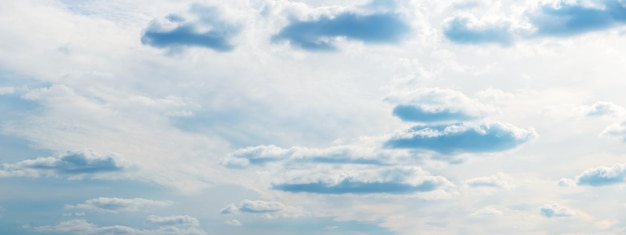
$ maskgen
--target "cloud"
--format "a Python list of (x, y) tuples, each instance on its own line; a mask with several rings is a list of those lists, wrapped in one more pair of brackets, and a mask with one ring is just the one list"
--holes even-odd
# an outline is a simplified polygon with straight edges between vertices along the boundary
[(185, 47), (202, 47), (221, 52), (225, 52), (233, 50), (234, 46), (229, 42), (230, 38), (238, 33), (239, 28), (235, 26), (220, 20), (220, 15), (218, 9), (210, 7), (205, 7), (198, 5), (193, 5), (190, 18), (197, 18), (189, 20), (185, 17), (181, 15), (170, 15), (166, 17), (152, 21), (151, 25), (146, 29), (141, 38), (142, 44), (158, 48), (164, 48), (175, 49)]
[(67, 209), (82, 210), (98, 212), (114, 213), (129, 212), (134, 212), (154, 209), (168, 206), (172, 204), (171, 202), (167, 201), (160, 201), (141, 198), (118, 198), (100, 197), (98, 198), (90, 199), (81, 204), (73, 205), (66, 205), (65, 208)]
[(263, 201), (257, 200), (245, 200), (240, 202), (238, 206), (234, 204), (231, 204), (220, 211), (220, 214), (230, 214), (239, 212), (243, 213), (247, 213), (260, 214), (277, 212), (282, 210), (286, 207), (284, 205), (278, 202)]
[(198, 227), (200, 222), (196, 218), (186, 215), (169, 216), (163, 217), (154, 215), (150, 215), (146, 220), (146, 224), (157, 227)]
[(503, 173), (499, 173), (499, 174), (493, 176), (483, 177), (479, 177), (470, 179), (465, 182), (467, 186), (475, 188), (479, 187), (498, 188), (507, 188), (511, 187), (506, 177)]
[[(100, 227), (85, 220), (68, 220), (55, 225), (42, 226), (31, 229), (36, 232), (47, 233), (58, 233), (84, 235), (104, 235), (117, 234), (140, 235), (164, 235), (168, 234), (195, 235), (203, 235), (208, 234), (200, 228), (197, 223), (177, 223), (151, 224), (159, 227), (155, 229), (139, 229), (121, 225), (106, 226)], [(185, 222), (193, 221), (197, 222), (197, 219), (187, 216), (179, 216), (165, 217), (151, 216), (146, 220), (149, 221), (152, 219), (157, 221), (178, 220)]]
[(576, 213), (576, 212), (568, 208), (555, 204), (551, 204), (547, 205), (544, 205), (544, 206), (540, 208), (540, 214), (547, 218), (558, 217), (571, 217), (577, 214)]
[(226, 224), (230, 226), (242, 226), (242, 224), (239, 220), (233, 219), (231, 220), (225, 221), (225, 225)]
[(466, 121), (476, 119), (481, 117), (492, 110), (492, 109), (476, 101), (469, 98), (462, 93), (451, 89), (431, 88), (421, 88), (403, 92), (396, 93), (385, 98), (386, 101), (397, 105), (393, 110), (393, 115), (398, 117), (404, 121), (419, 122), (425, 123)]
[(262, 145), (243, 148), (235, 151), (224, 161), (224, 165), (231, 168), (244, 168), (253, 165), (264, 165), (269, 163), (278, 162), (286, 164), (301, 164), (305, 163), (324, 164), (349, 164), (372, 165), (387, 165), (392, 163), (394, 157), (389, 154), (379, 152), (375, 149), (354, 145), (348, 145), (334, 146), (326, 148), (315, 148), (299, 147), (283, 148), (272, 145)]
[(488, 24), (478, 24), (475, 19), (468, 17), (463, 17), (457, 16), (446, 21), (443, 26), (444, 36), (449, 40), (455, 43), (462, 44), (498, 44), (504, 46), (512, 44), (514, 36), (511, 32), (510, 26), (507, 22), (503, 22)]
[(626, 181), (626, 165), (622, 164), (617, 164), (611, 167), (601, 167), (588, 169), (586, 170), (576, 177), (576, 185), (598, 186), (602, 186), (615, 184), (622, 183)]
[(418, 125), (408, 130), (396, 133), (385, 143), (386, 147), (392, 148), (415, 149), (429, 150), (444, 154), (470, 153), (493, 152), (508, 150), (528, 141), (536, 137), (534, 130), (529, 130), (516, 127), (512, 125), (498, 122), (475, 124), (425, 125)]
[(616, 123), (607, 127), (601, 134), (601, 136), (605, 136), (609, 138), (624, 142), (626, 142), (626, 121), (622, 121), (621, 123)]
[(522, 24), (514, 25), (505, 21), (495, 22), (478, 22), (474, 17), (462, 16), (456, 16), (449, 19), (443, 25), (444, 36), (452, 42), (460, 44), (499, 44), (504, 46), (512, 44), (515, 39), (530, 39), (540, 37), (569, 37), (591, 32), (610, 29), (626, 23), (626, 6), (619, 0), (604, 0), (600, 1), (559, 1), (555, 4), (544, 4), (535, 9), (528, 11), (523, 17)]
[(617, 116), (625, 113), (625, 112), (624, 108), (618, 105), (609, 102), (605, 102), (599, 101), (601, 102), (597, 102), (590, 106), (586, 108), (586, 115), (589, 116), (593, 117), (606, 116)]
[(383, 168), (364, 170), (358, 170), (339, 172), (325, 172), (305, 173), (302, 175), (293, 177), (285, 181), (273, 184), (272, 188), (276, 190), (295, 193), (337, 194), (373, 194), (377, 193), (398, 194), (406, 194), (422, 192), (429, 192), (448, 187), (452, 185), (448, 180), (440, 176), (432, 176), (418, 168), (410, 167), (396, 167), (392, 168)]
[(115, 154), (101, 155), (92, 150), (87, 150), (80, 152), (68, 152), (54, 156), (25, 160), (14, 163), (5, 163), (0, 170), (0, 177), (30, 177), (53, 176), (65, 176), (74, 179), (99, 177), (103, 175), (121, 172), (130, 167), (130, 164), (119, 159)]
[(345, 12), (332, 17), (323, 16), (316, 20), (312, 21), (293, 21), (288, 25), (280, 30), (280, 32), (272, 37), (272, 41), (276, 42), (288, 40), (292, 45), (300, 47), (306, 50), (315, 51), (323, 51), (336, 50), (336, 46), (332, 42), (339, 37), (344, 37), (350, 40), (356, 40), (368, 43), (395, 43), (400, 41), (409, 31), (410, 27), (396, 15), (389, 13), (382, 13), (370, 15), (359, 15), (355, 13)]
[(529, 20), (536, 30), (535, 36), (554, 36), (561, 37), (572, 36), (590, 32), (602, 30), (617, 26), (626, 23), (626, 8), (622, 5), (621, 1), (615, 0), (606, 0), (602, 1), (596, 1), (594, 6), (587, 2), (578, 1), (574, 2), (568, 1), (561, 1), (556, 5), (543, 5), (540, 9), (529, 16)]

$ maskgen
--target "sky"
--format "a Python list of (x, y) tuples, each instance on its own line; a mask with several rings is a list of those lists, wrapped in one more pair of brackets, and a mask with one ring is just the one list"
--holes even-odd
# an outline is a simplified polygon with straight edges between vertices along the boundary
[(622, 80), (626, 70), (626, 0), (448, 0), (339, 0), (134, 0), (2, 0), (0, 8), (0, 234), (156, 235), (341, 234), (626, 234), (626, 94)]

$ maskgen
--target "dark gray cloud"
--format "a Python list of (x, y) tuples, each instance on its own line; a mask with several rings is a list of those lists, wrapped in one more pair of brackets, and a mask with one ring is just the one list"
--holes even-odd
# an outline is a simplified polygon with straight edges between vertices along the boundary
[(515, 147), (537, 136), (534, 131), (519, 128), (503, 123), (494, 122), (477, 125), (469, 124), (433, 125), (422, 125), (416, 126), (406, 131), (393, 135), (384, 145), (389, 148), (418, 149), (429, 150), (444, 154), (469, 153), (494, 152), (507, 150)]
[(191, 12), (194, 19), (189, 20), (184, 16), (172, 14), (162, 19), (154, 20), (142, 35), (141, 40), (142, 44), (158, 48), (177, 49), (184, 47), (200, 47), (212, 49), (221, 52), (225, 52), (233, 50), (234, 46), (229, 42), (232, 37), (238, 33), (239, 28), (231, 24), (219, 20), (219, 12), (216, 8), (206, 7), (196, 5), (192, 7)]
[(510, 26), (506, 23), (493, 24), (489, 25), (473, 26), (469, 18), (461, 17), (455, 17), (445, 23), (443, 28), (444, 32), (444, 36), (454, 43), (463, 44), (499, 44), (504, 46), (512, 43), (514, 38), (510, 31)]
[(323, 51), (336, 50), (336, 46), (332, 44), (332, 39), (336, 37), (345, 37), (348, 39), (361, 41), (367, 43), (397, 43), (410, 31), (410, 27), (396, 15), (389, 13), (382, 13), (370, 15), (359, 15), (355, 13), (346, 12), (332, 17), (325, 16), (313, 21), (293, 21), (285, 27), (277, 34), (272, 37), (272, 41), (276, 42), (283, 41), (289, 41), (293, 45), (312, 51)]

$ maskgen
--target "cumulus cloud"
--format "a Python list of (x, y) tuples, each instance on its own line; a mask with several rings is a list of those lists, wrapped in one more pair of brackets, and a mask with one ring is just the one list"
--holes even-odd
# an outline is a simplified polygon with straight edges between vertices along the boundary
[(277, 212), (282, 210), (286, 207), (284, 205), (278, 202), (265, 201), (257, 200), (244, 200), (239, 203), (239, 205), (231, 204), (220, 211), (220, 214), (230, 214), (239, 212), (243, 213), (247, 213), (260, 214)]
[(488, 24), (479, 24), (474, 18), (458, 16), (447, 20), (443, 25), (444, 36), (449, 40), (455, 43), (464, 44), (497, 44), (505, 46), (509, 45), (513, 42), (514, 36), (511, 32), (510, 26), (507, 22), (503, 22)]
[(73, 205), (66, 205), (66, 209), (84, 210), (89, 211), (112, 213), (128, 212), (132, 212), (148, 210), (164, 207), (171, 205), (172, 203), (168, 201), (160, 201), (141, 198), (118, 198), (100, 197), (98, 198), (90, 199), (81, 204)]
[(613, 184), (622, 183), (626, 181), (626, 165), (622, 164), (617, 164), (611, 167), (600, 167), (588, 169), (586, 170), (576, 177), (576, 185), (599, 186), (611, 185)]
[(399, 92), (385, 98), (386, 101), (397, 105), (393, 110), (393, 115), (398, 117), (404, 121), (420, 122), (425, 123), (465, 121), (479, 118), (485, 115), (493, 109), (469, 98), (462, 93), (451, 89), (431, 88), (422, 88), (403, 92)]
[(555, 5), (544, 5), (537, 11), (532, 13), (529, 17), (531, 23), (536, 29), (535, 35), (540, 36), (557, 36), (561, 37), (570, 36), (611, 28), (626, 23), (626, 7), (618, 0), (605, 0), (603, 1), (596, 1), (592, 3), (585, 1), (560, 1)]
[[(84, 235), (104, 235), (117, 234), (140, 235), (168, 235), (172, 234), (191, 235), (203, 235), (207, 233), (200, 228), (197, 223), (195, 224), (185, 224), (169, 223), (158, 225), (157, 223), (158, 228), (154, 229), (139, 229), (127, 226), (120, 225), (106, 226), (101, 227), (95, 224), (90, 223), (85, 220), (71, 220), (62, 222), (56, 225), (51, 225), (36, 227), (31, 229), (36, 232), (47, 233), (58, 233)], [(160, 217), (156, 216), (150, 216), (147, 220), (151, 219), (161, 221), (171, 220), (172, 217), (176, 220), (184, 217), (187, 220), (197, 222), (197, 219), (187, 216)]]
[(62, 176), (69, 177), (73, 179), (78, 178), (94, 178), (113, 173), (118, 173), (130, 167), (129, 163), (122, 161), (116, 154), (101, 155), (92, 150), (87, 150), (80, 152), (68, 152), (49, 157), (38, 158), (11, 163), (5, 163), (0, 170), (0, 177), (30, 177), (53, 176)]
[(368, 43), (395, 43), (399, 41), (409, 32), (410, 28), (407, 24), (396, 15), (389, 13), (383, 13), (368, 15), (361, 15), (349, 12), (345, 12), (334, 16), (323, 16), (316, 20), (310, 21), (293, 21), (279, 31), (280, 32), (272, 37), (272, 41), (277, 42), (284, 41), (288, 41), (293, 45), (311, 51), (321, 51), (336, 50), (336, 46), (332, 42), (339, 37), (344, 37), (350, 40), (356, 40)]
[(465, 182), (467, 186), (475, 188), (479, 187), (498, 188), (507, 188), (511, 187), (510, 183), (508, 182), (507, 177), (502, 173), (493, 176), (481, 177), (479, 177), (470, 179)]
[(390, 148), (417, 149), (429, 150), (444, 154), (470, 153), (493, 152), (508, 150), (528, 141), (536, 137), (536, 133), (532, 130), (519, 128), (512, 125), (498, 122), (493, 123), (473, 124), (427, 125), (419, 125), (405, 131), (396, 133), (384, 144)]
[(439, 176), (432, 176), (423, 171), (419, 168), (411, 167), (395, 167), (391, 168), (365, 169), (348, 171), (312, 172), (306, 172), (301, 175), (293, 176), (284, 181), (274, 183), (272, 188), (278, 190), (287, 192), (298, 193), (335, 194), (371, 194), (376, 193), (399, 194), (406, 194), (422, 192), (428, 192), (451, 187), (453, 184), (443, 177)]
[(576, 215), (576, 212), (571, 209), (555, 204), (548, 204), (550, 205), (545, 205), (540, 208), (540, 214), (547, 218), (560, 217), (571, 217)]
[(217, 8), (194, 5), (191, 10), (189, 16), (186, 16), (174, 14), (152, 21), (151, 25), (146, 29), (141, 38), (142, 43), (153, 47), (174, 49), (184, 47), (202, 47), (212, 49), (216, 51), (224, 52), (233, 50), (234, 46), (229, 42), (230, 38), (237, 34), (239, 30), (237, 26), (220, 20), (220, 13)]

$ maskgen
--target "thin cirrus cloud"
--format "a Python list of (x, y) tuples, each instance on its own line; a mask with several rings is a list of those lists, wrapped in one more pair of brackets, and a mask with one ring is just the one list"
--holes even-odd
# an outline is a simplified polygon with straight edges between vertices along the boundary
[(517, 28), (510, 23), (504, 21), (495, 23), (477, 24), (475, 20), (467, 17), (458, 16), (448, 19), (443, 26), (443, 33), (445, 37), (453, 43), (462, 44), (492, 44), (509, 45), (513, 43), (515, 39), (530, 39), (540, 37), (568, 37), (575, 36), (591, 32), (605, 30), (626, 24), (626, 9), (619, 0), (607, 0), (594, 2), (594, 6), (580, 1), (571, 2), (567, 1), (559, 1), (558, 5), (550, 4), (546, 4), (539, 7), (539, 8), (524, 15), (531, 28)]
[(132, 212), (140, 211), (169, 206), (173, 203), (166, 201), (161, 201), (142, 198), (120, 198), (100, 197), (87, 200), (83, 203), (75, 205), (66, 205), (65, 207), (66, 209), (98, 212), (109, 213)]
[(397, 15), (389, 13), (381, 13), (369, 15), (361, 15), (349, 12), (345, 12), (332, 17), (323, 16), (316, 20), (310, 21), (292, 21), (277, 34), (272, 37), (272, 42), (288, 41), (293, 45), (309, 51), (331, 51), (337, 49), (332, 41), (338, 37), (344, 37), (350, 40), (355, 40), (367, 43), (397, 43), (410, 31), (410, 27), (402, 20)]
[(284, 205), (278, 202), (269, 201), (253, 200), (243, 200), (237, 205), (231, 204), (221, 210), (220, 209), (220, 214), (231, 214), (240, 212), (243, 213), (261, 214), (272, 213), (280, 211), (286, 207)]
[(330, 172), (313, 174), (307, 173), (300, 176), (292, 177), (282, 182), (274, 183), (272, 187), (273, 189), (286, 192), (297, 193), (332, 194), (407, 194), (425, 192), (429, 192), (448, 187), (452, 185), (448, 180), (440, 176), (432, 176), (422, 171), (421, 169), (412, 167), (394, 167), (392, 168), (369, 170), (358, 170), (347, 172)]
[(239, 32), (238, 26), (219, 20), (219, 11), (215, 8), (196, 5), (192, 7), (190, 19), (180, 15), (173, 14), (163, 18), (152, 21), (151, 25), (146, 29), (141, 38), (142, 44), (158, 48), (163, 48), (175, 50), (180, 48), (189, 47), (199, 47), (211, 49), (220, 52), (227, 52), (233, 50), (235, 46), (230, 43), (230, 39)]
[(537, 134), (531, 129), (522, 129), (509, 124), (497, 122), (492, 123), (472, 124), (462, 123), (458, 124), (434, 125), (419, 125), (407, 130), (396, 133), (390, 137), (384, 145), (389, 148), (416, 149), (428, 150), (444, 154), (471, 153), (496, 152), (514, 148), (530, 140), (535, 138)]
[(49, 157), (45, 157), (20, 161), (13, 163), (5, 163), (0, 170), (0, 177), (31, 177), (54, 176), (62, 176), (72, 178), (91, 178), (124, 171), (125, 169), (129, 168), (130, 164), (121, 160), (115, 155), (101, 155), (91, 150), (79, 152), (68, 152)]

